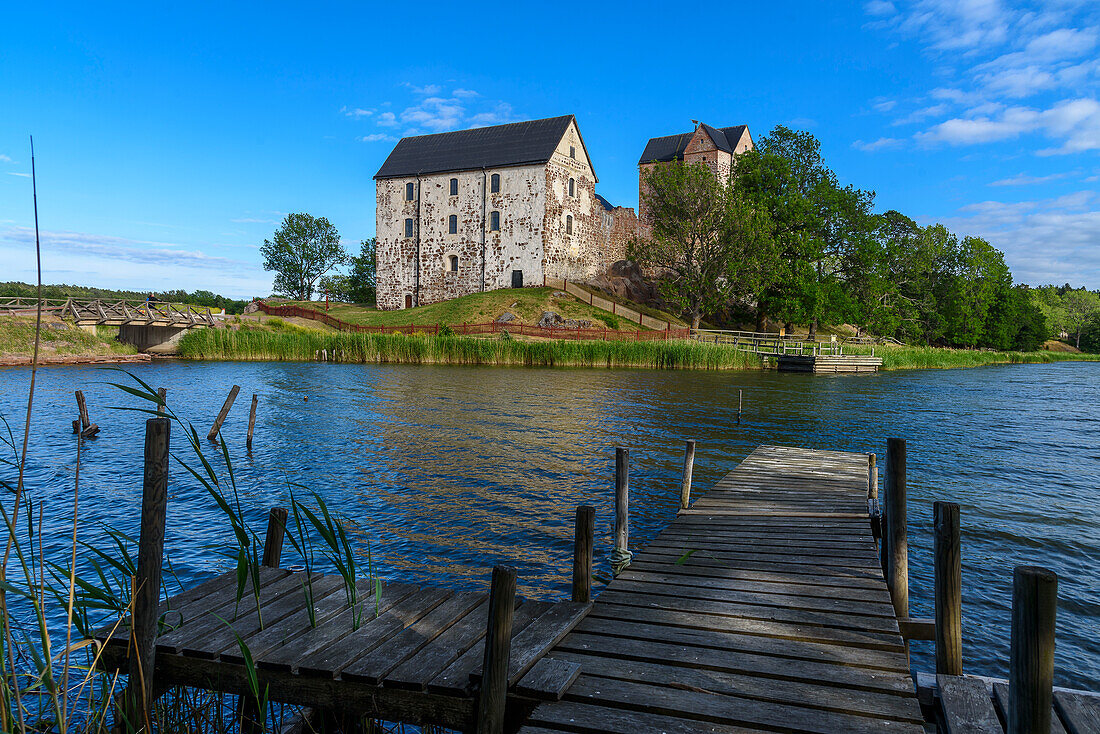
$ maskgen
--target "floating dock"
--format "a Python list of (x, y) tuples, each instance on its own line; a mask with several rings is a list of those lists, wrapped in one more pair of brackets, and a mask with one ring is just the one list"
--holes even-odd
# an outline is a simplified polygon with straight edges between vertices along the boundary
[(882, 357), (860, 355), (802, 354), (781, 354), (776, 357), (778, 371), (785, 372), (820, 373), (835, 373), (876, 372), (882, 367)]

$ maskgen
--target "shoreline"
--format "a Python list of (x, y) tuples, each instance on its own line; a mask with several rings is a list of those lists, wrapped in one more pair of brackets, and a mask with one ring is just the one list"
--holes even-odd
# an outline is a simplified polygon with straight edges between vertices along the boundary
[[(125, 364), (148, 363), (153, 362), (153, 355), (142, 353), (136, 354), (114, 355), (71, 355), (39, 357), (38, 366), (60, 366), (98, 364)], [(9, 357), (0, 357), (0, 367), (31, 367), (34, 359), (29, 356)]]

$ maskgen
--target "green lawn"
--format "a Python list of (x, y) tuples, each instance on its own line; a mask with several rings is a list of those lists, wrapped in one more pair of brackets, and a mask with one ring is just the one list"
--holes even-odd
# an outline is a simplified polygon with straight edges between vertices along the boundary
[[(637, 329), (636, 324), (582, 302), (570, 295), (553, 295), (562, 292), (548, 287), (504, 289), (472, 294), (447, 301), (413, 308), (387, 311), (351, 304), (331, 304), (328, 314), (350, 323), (388, 326), (481, 323), (493, 322), (506, 311), (516, 315), (516, 323), (536, 324), (544, 311), (553, 311), (568, 319), (591, 321), (592, 326), (622, 329)], [(297, 302), (289, 301), (285, 304), (302, 306), (324, 311), (324, 302)], [(644, 310), (660, 318), (672, 318), (662, 312), (648, 309)], [(271, 305), (280, 305), (284, 302), (272, 302)], [(636, 304), (626, 304), (637, 310)]]

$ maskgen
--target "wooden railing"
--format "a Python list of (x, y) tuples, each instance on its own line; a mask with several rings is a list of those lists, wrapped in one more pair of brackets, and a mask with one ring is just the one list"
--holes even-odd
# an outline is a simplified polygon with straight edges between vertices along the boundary
[[(42, 311), (55, 313), (62, 317), (68, 317), (79, 323), (100, 324), (128, 324), (132, 323), (177, 326), (212, 326), (215, 322), (210, 308), (153, 301), (127, 300), (81, 299), (67, 298), (63, 299), (42, 299)], [(12, 315), (25, 315), (34, 314), (38, 307), (38, 300), (30, 297), (0, 298), (0, 312)]]
[[(475, 335), (505, 332), (512, 334), (553, 339), (576, 340), (651, 341), (665, 341), (673, 339), (686, 339), (690, 337), (690, 328), (671, 328), (659, 331), (643, 330), (619, 330), (602, 327), (546, 327), (518, 324), (511, 322), (492, 322), (488, 323), (464, 323), (447, 325), (455, 335)], [(257, 305), (264, 313), (275, 316), (304, 318), (317, 321), (342, 331), (364, 333), (439, 334), (444, 325), (438, 324), (414, 324), (390, 326), (354, 324), (312, 309), (298, 306), (274, 306), (260, 300)]]
[[(791, 355), (812, 356), (843, 356), (845, 347), (841, 342), (809, 340), (803, 338), (772, 333), (719, 330), (693, 330), (693, 337), (703, 342), (729, 345), (759, 354), (771, 356)], [(871, 357), (875, 353), (871, 346)]]

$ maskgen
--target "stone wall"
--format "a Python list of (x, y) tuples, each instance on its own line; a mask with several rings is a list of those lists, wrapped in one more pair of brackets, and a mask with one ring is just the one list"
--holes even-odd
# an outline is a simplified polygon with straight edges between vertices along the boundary
[[(546, 193), (544, 269), (547, 275), (559, 278), (582, 280), (592, 277), (599, 271), (602, 257), (602, 223), (600, 215), (603, 209), (595, 197), (595, 175), (575, 125), (571, 124), (546, 166)], [(570, 179), (574, 180), (574, 194), (570, 197), (568, 188)], [(568, 219), (572, 217), (572, 232), (568, 232)]]

